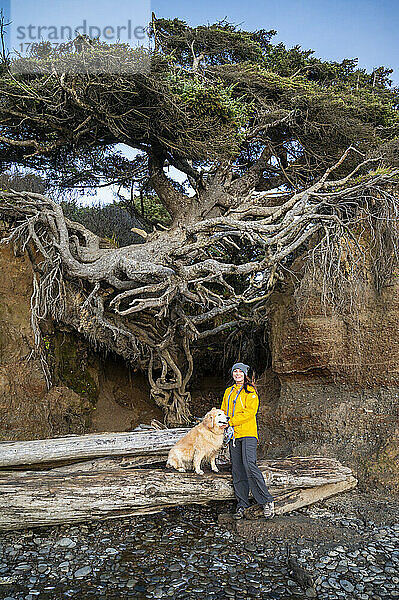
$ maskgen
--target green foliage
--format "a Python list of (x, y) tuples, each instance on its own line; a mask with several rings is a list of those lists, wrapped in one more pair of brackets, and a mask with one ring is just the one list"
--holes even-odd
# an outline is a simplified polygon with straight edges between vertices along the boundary
[(0, 189), (7, 191), (11, 189), (17, 191), (31, 191), (37, 193), (44, 194), (46, 191), (46, 183), (43, 178), (33, 173), (16, 172), (12, 173), (8, 172), (0, 173)]
[(56, 334), (51, 337), (47, 337), (48, 346), (45, 346), (51, 355), (57, 380), (71, 389), (94, 405), (97, 401), (98, 395), (98, 388), (83, 359), (84, 355), (83, 347), (79, 340), (70, 335), (64, 334)]
[[(152, 225), (160, 224), (164, 226), (170, 225), (171, 221), (171, 217), (156, 195), (145, 195), (142, 200), (137, 196), (134, 198), (134, 202), (136, 213), (140, 215)], [(142, 208), (144, 209), (142, 213)]]
[(111, 246), (116, 247), (125, 246), (136, 243), (140, 243), (144, 240), (139, 236), (131, 231), (132, 228), (144, 229), (143, 225), (137, 218), (130, 215), (120, 203), (115, 203), (108, 205), (95, 204), (90, 206), (81, 206), (75, 201), (70, 201), (61, 203), (65, 216), (69, 219), (80, 223), (97, 235), (107, 240)]
[[(399, 134), (399, 93), (390, 83), (391, 70), (382, 66), (369, 73), (358, 67), (357, 59), (348, 58), (340, 62), (320, 60), (309, 50), (272, 43), (273, 30), (245, 31), (225, 21), (193, 28), (180, 19), (154, 19), (151, 28), (155, 49), (147, 56), (122, 44), (107, 44), (83, 38), (65, 45), (57, 53), (46, 43), (34, 46), (31, 59), (19, 59), (17, 66), (26, 70), (12, 75), (6, 70), (0, 76), (0, 125), (4, 137), (28, 144), (1, 143), (3, 166), (18, 164), (45, 172), (48, 181), (63, 188), (90, 187), (109, 182), (128, 189), (131, 185), (151, 193), (150, 158), (154, 156), (171, 164), (184, 161), (204, 169), (217, 164), (230, 162), (236, 174), (242, 174), (255, 163), (265, 146), (270, 148), (284, 167), (295, 164), (295, 173), (291, 175), (292, 185), (299, 187), (316, 178), (352, 144), (365, 154), (381, 149), (394, 160), (396, 144), (390, 144)], [(142, 152), (136, 158), (128, 159), (116, 148), (121, 142)], [(136, 69), (146, 57), (151, 59), (149, 69)], [(353, 167), (349, 159), (336, 176)], [(167, 215), (157, 214), (148, 218), (160, 221)], [(87, 71), (75, 70), (83, 59)], [(48, 77), (49, 70), (60, 75)], [(273, 170), (264, 177), (274, 177)], [(106, 235), (112, 238), (115, 228)]]
[(223, 123), (229, 123), (238, 129), (246, 124), (253, 113), (252, 107), (235, 96), (234, 91), (234, 85), (226, 87), (222, 81), (216, 81), (211, 86), (198, 77), (187, 74), (183, 71), (179, 69), (170, 75), (171, 88), (180, 102), (194, 114), (203, 117), (209, 116), (216, 117)]
[(267, 69), (276, 73), (281, 76), (288, 77), (305, 68), (309, 62), (309, 57), (313, 54), (312, 50), (303, 51), (298, 45), (288, 50), (282, 42), (276, 45), (268, 45), (265, 50), (263, 58), (264, 60), (264, 65)]
[(263, 58), (262, 52), (276, 32), (273, 30), (269, 31), (261, 30), (255, 33), (240, 31), (237, 26), (226, 21), (222, 21), (206, 26), (202, 25), (194, 28), (189, 27), (186, 22), (176, 18), (172, 20), (164, 19), (157, 19), (150, 30), (150, 34), (152, 35), (164, 54), (172, 56), (179, 64), (186, 67), (192, 63), (193, 53), (197, 55), (203, 54), (207, 63), (211, 65), (230, 63), (236, 63), (249, 61), (254, 63), (262, 62)]

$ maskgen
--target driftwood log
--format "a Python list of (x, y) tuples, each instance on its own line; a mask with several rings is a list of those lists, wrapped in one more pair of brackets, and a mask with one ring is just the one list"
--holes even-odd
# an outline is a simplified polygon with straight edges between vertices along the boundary
[[(79, 470), (69, 473), (47, 472), (0, 472), (0, 530), (21, 529), (38, 526), (97, 520), (155, 512), (171, 506), (195, 503), (203, 504), (217, 500), (229, 500), (234, 498), (230, 472), (217, 474), (209, 472), (202, 476), (192, 473), (180, 473), (161, 469), (118, 469), (85, 473)], [(258, 462), (276, 502), (276, 513), (282, 514), (354, 487), (357, 482), (349, 469), (333, 459), (313, 457), (292, 457), (287, 459), (263, 461)]]
[(81, 436), (72, 436), (39, 440), (11, 442), (0, 442), (0, 467), (33, 466), (42, 464), (47, 466), (53, 464), (103, 457), (122, 456), (126, 457), (153, 456), (161, 456), (160, 460), (167, 455), (169, 449), (188, 431), (187, 427), (161, 430), (143, 430), (130, 432), (114, 433), (89, 434)]
[[(167, 460), (168, 452), (157, 454), (144, 454), (136, 456), (126, 457), (107, 457), (89, 460), (89, 461), (69, 463), (68, 464), (51, 468), (51, 473), (75, 473), (80, 472), (84, 473), (106, 471), (122, 469), (128, 469), (153, 465), (165, 465)], [(36, 470), (44, 465), (36, 465)]]

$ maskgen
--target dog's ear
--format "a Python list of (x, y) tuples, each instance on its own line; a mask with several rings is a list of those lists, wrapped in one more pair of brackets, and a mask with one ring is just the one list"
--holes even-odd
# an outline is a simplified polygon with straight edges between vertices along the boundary
[(207, 429), (212, 429), (214, 425), (214, 418), (213, 416), (210, 412), (205, 415), (203, 423), (204, 423), (205, 427), (209, 428)]

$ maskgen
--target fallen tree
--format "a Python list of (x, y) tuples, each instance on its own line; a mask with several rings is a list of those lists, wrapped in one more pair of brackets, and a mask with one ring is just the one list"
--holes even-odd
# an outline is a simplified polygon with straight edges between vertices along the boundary
[(135, 431), (126, 433), (112, 433), (90, 434), (82, 436), (72, 436), (49, 439), (0, 443), (0, 468), (44, 464), (48, 466), (73, 461), (80, 461), (89, 458), (120, 456), (137, 458), (135, 465), (148, 459), (152, 462), (151, 457), (157, 457), (157, 461), (162, 459), (169, 450), (189, 429), (183, 428), (172, 429)]
[[(230, 473), (207, 473), (202, 476), (192, 473), (180, 473), (163, 469), (118, 469), (113, 471), (84, 473), (80, 472), (64, 474), (53, 472), (0, 472), (0, 530), (18, 529), (55, 524), (98, 520), (157, 512), (168, 507), (193, 503), (203, 504), (218, 500), (229, 500), (235, 498)], [(349, 469), (333, 459), (314, 457), (292, 457), (287, 459), (262, 461), (258, 464), (276, 501), (276, 513), (282, 514), (354, 487), (357, 482)]]

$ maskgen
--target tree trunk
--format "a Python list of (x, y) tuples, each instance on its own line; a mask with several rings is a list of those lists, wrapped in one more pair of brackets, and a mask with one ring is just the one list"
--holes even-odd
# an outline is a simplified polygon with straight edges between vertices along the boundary
[[(155, 464), (166, 463), (168, 453), (166, 450), (164, 453), (156, 454), (146, 454), (128, 457), (105, 457), (82, 462), (64, 464), (51, 468), (51, 473), (74, 473), (81, 472), (85, 473), (107, 471), (122, 469), (128, 469), (147, 466)], [(42, 464), (37, 466), (42, 470), (44, 465)], [(48, 467), (43, 470), (47, 470)]]
[[(79, 472), (65, 474), (56, 472), (0, 472), (0, 530), (21, 529), (30, 527), (97, 520), (156, 512), (170, 506), (194, 503), (205, 504), (211, 501), (234, 499), (234, 494), (230, 473), (207, 473), (202, 476), (192, 473), (182, 473), (160, 469), (120, 469), (112, 471), (83, 473)], [(357, 483), (350, 470), (333, 459), (313, 457), (293, 457), (288, 459), (264, 461), (258, 463), (276, 501), (277, 514), (281, 514), (353, 487)]]
[(0, 442), (0, 467), (11, 467), (21, 465), (34, 465), (43, 464), (47, 466), (53, 463), (64, 463), (70, 461), (109, 456), (126, 456), (159, 455), (164, 456), (169, 450), (188, 430), (187, 428), (176, 428), (176, 429), (132, 431), (134, 432), (90, 434), (82, 436), (72, 436), (39, 440), (15, 442)]

